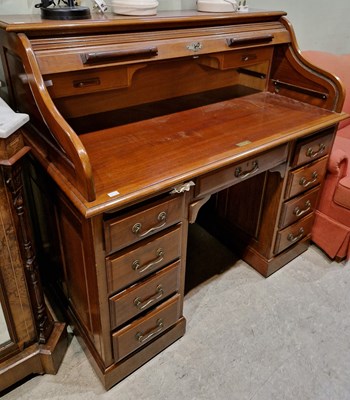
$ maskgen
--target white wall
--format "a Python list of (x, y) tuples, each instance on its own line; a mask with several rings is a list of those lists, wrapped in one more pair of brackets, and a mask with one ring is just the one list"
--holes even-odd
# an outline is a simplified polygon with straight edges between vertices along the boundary
[[(302, 50), (311, 49), (330, 51), (336, 53), (350, 53), (350, 0), (344, 0), (248, 0), (248, 5), (253, 8), (276, 10), (283, 10), (288, 13), (288, 17), (293, 25), (299, 45)], [(35, 3), (40, 3), (40, 0), (0, 0), (0, 14), (16, 14), (37, 13), (40, 11), (34, 8)], [(159, 10), (195, 9), (196, 5), (196, 0), (159, 0)], [(93, 0), (81, 0), (81, 4), (91, 6)]]

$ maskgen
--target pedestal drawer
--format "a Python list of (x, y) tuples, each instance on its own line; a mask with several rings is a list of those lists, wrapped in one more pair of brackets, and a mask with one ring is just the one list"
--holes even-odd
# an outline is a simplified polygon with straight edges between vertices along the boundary
[(113, 347), (115, 362), (125, 357), (129, 354), (150, 342), (150, 341), (164, 332), (170, 327), (175, 324), (180, 317), (182, 307), (181, 296), (177, 294), (149, 313), (116, 332), (112, 335)]
[(180, 257), (181, 251), (182, 225), (180, 224), (167, 231), (145, 240), (131, 248), (112, 256), (106, 258), (106, 268), (108, 293), (110, 294), (126, 287), (147, 276)]
[(308, 164), (305, 166), (296, 170), (290, 172), (289, 174), (286, 192), (286, 198), (292, 197), (309, 189), (316, 186), (321, 182), (322, 182), (326, 172), (326, 168), (328, 159), (325, 157), (318, 161), (313, 163)]
[(114, 296), (110, 300), (111, 329), (114, 329), (146, 310), (160, 302), (179, 290), (180, 284), (180, 272), (181, 262), (178, 261), (173, 264), (154, 274), (149, 279), (133, 286)]
[(168, 200), (146, 206), (122, 216), (106, 221), (104, 225), (106, 251), (109, 253), (121, 249), (121, 248), (139, 241), (172, 225), (180, 221), (183, 215), (184, 201), (184, 196), (167, 197)]
[(298, 242), (303, 238), (310, 234), (312, 227), (314, 218), (314, 214), (310, 214), (301, 220), (295, 223), (280, 231), (277, 235), (276, 243), (275, 248), (275, 253), (277, 254), (281, 252), (290, 246)]
[(309, 214), (313, 212), (316, 206), (319, 192), (319, 186), (313, 189), (306, 192), (306, 193), (283, 204), (280, 221), (279, 227), (283, 228), (293, 223)]
[(321, 132), (317, 135), (307, 139), (300, 141), (297, 145), (295, 150), (295, 154), (291, 164), (292, 166), (296, 166), (304, 164), (317, 159), (326, 155), (330, 152), (333, 142), (334, 128), (330, 128), (323, 132)]

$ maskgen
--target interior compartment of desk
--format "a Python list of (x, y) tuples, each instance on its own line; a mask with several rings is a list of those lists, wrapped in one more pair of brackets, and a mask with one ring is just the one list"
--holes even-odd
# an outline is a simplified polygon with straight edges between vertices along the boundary
[[(264, 49), (264, 58), (243, 68), (238, 65), (229, 65), (224, 68), (214, 65), (205, 65), (209, 56), (181, 59), (168, 61), (160, 61), (153, 63), (99, 68), (87, 71), (82, 71), (76, 76), (69, 73), (50, 75), (45, 76), (45, 80), (50, 83), (48, 89), (57, 108), (78, 134), (112, 127), (169, 114), (243, 96), (265, 90), (273, 49)], [(127, 75), (128, 79), (125, 84), (113, 85), (103, 90), (102, 86), (106, 80), (115, 80), (118, 74), (122, 77)], [(83, 86), (79, 92), (79, 81)], [(56, 89), (62, 83), (63, 89)]]

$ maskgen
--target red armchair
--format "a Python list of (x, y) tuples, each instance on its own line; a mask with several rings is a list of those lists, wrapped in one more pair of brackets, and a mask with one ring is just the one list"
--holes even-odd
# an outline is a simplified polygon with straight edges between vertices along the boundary
[[(340, 123), (330, 157), (325, 183), (320, 198), (316, 214), (314, 226), (312, 232), (312, 240), (317, 245), (331, 258), (339, 261), (345, 258), (350, 259), (350, 118)], [(350, 114), (350, 54), (346, 55), (337, 55), (329, 53), (316, 51), (307, 51), (303, 53), (305, 58), (315, 65), (339, 77), (348, 93), (345, 97), (345, 101), (342, 110)]]

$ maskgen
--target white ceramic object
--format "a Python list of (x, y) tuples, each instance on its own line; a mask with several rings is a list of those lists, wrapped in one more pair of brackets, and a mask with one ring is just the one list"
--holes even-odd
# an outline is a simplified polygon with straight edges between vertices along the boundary
[(29, 121), (29, 117), (27, 114), (19, 113), (14, 112), (2, 98), (0, 98), (0, 138), (4, 138), (4, 139), (8, 137), (27, 122)]
[(115, 14), (126, 15), (138, 16), (149, 15), (155, 15), (157, 12), (157, 8), (159, 4), (157, 0), (112, 0), (112, 10)]
[(198, 11), (207, 12), (236, 12), (238, 9), (238, 5), (237, 1), (233, 0), (198, 0), (197, 3), (197, 9)]

